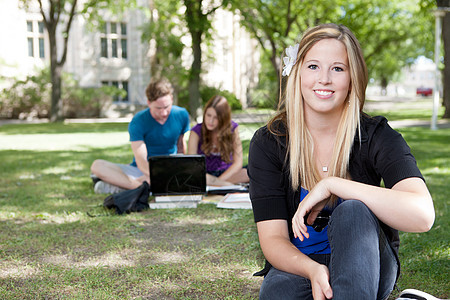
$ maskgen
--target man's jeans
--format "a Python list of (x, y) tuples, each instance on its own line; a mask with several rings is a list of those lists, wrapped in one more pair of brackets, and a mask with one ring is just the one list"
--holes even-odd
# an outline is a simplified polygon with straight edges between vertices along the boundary
[[(338, 205), (332, 213), (328, 228), (328, 236), (332, 254), (310, 255), (311, 258), (319, 263), (327, 265), (330, 272), (330, 281), (333, 292), (333, 299), (338, 300), (365, 299), (365, 300), (386, 299), (394, 288), (398, 269), (397, 260), (379, 224), (378, 220), (368, 208), (362, 202), (354, 200), (347, 200)], [(266, 276), (260, 290), (260, 299), (313, 299), (310, 281), (303, 277), (278, 270), (272, 267)]]

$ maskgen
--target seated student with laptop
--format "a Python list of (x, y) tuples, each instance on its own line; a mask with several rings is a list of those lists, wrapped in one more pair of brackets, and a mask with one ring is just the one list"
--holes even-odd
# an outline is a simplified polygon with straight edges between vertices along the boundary
[(241, 141), (239, 137), (238, 124), (231, 120), (231, 109), (226, 99), (222, 96), (214, 96), (206, 103), (203, 114), (203, 123), (199, 123), (191, 129), (188, 144), (188, 154), (202, 154), (206, 156), (206, 169), (207, 175), (206, 180), (208, 186), (219, 186), (230, 185), (250, 182), (247, 173), (247, 169), (243, 167), (243, 153)]
[(127, 189), (134, 189), (138, 187), (145, 181), (151, 184), (150, 181), (148, 159), (151, 156), (184, 153), (185, 150), (184, 135), (189, 129), (189, 116), (186, 109), (173, 105), (173, 87), (167, 79), (161, 79), (150, 82), (146, 90), (148, 108), (137, 113), (133, 118), (129, 125), (128, 129), (130, 137), (131, 146), (134, 156), (132, 164), (119, 164), (100, 159), (95, 160), (91, 165), (91, 169), (93, 180), (95, 181), (94, 190), (97, 193), (117, 193)]

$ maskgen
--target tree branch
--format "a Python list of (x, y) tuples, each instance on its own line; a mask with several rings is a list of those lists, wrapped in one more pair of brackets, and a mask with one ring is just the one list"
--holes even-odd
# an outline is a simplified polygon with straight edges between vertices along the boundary
[(42, 16), (43, 16), (43, 19), (46, 26), (48, 29), (48, 22), (47, 18), (43, 9), (42, 2), (42, 0), (38, 0), (39, 6), (40, 11)]
[(64, 37), (64, 43), (63, 54), (60, 61), (59, 60), (58, 65), (62, 66), (65, 63), (67, 55), (68, 42), (69, 34), (72, 22), (74, 17), (76, 13), (77, 0), (74, 0), (70, 13), (68, 23), (67, 21)]

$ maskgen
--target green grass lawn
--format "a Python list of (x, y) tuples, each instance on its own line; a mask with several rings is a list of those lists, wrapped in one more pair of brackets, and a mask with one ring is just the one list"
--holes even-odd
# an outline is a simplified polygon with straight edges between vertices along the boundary
[[(366, 100), (365, 105), (366, 110), (374, 115), (381, 115), (385, 116), (388, 120), (392, 121), (408, 119), (415, 120), (431, 120), (432, 116), (433, 100), (431, 97), (420, 97), (401, 101), (380, 101)], [(444, 107), (439, 107), (437, 116), (441, 117), (444, 113)]]
[(449, 290), (450, 258), (449, 219), (448, 210), (450, 185), (449, 187), (450, 164), (450, 129), (442, 129), (435, 131), (426, 128), (405, 128), (399, 130), (410, 145), (433, 197), (436, 214), (436, 219), (433, 227), (429, 232), (420, 234), (412, 233), (401, 233), (400, 259), (402, 263), (402, 274), (399, 283), (400, 289), (411, 288), (417, 288), (447, 299), (450, 295)]
[[(88, 169), (94, 159), (101, 158), (125, 163), (130, 161), (132, 154), (127, 141), (127, 123), (102, 124), (56, 124), (4, 125), (0, 127), (0, 299), (7, 299), (212, 299), (257, 299), (261, 278), (251, 276), (262, 267), (264, 260), (260, 250), (252, 212), (248, 210), (231, 210), (217, 209), (213, 203), (200, 204), (197, 209), (154, 210), (122, 216), (111, 215), (103, 211), (101, 204), (106, 195), (94, 195)], [(401, 247), (402, 274), (398, 289), (413, 288), (424, 290), (442, 298), (449, 298), (449, 226), (448, 205), (450, 165), (450, 129), (431, 130), (427, 128), (411, 128), (399, 129), (411, 147), (433, 196), (436, 210), (436, 222), (430, 232), (421, 234), (401, 233)], [(250, 137), (258, 125), (241, 124), (241, 134), (246, 152)], [(101, 215), (97, 217), (88, 217), (87, 212)]]

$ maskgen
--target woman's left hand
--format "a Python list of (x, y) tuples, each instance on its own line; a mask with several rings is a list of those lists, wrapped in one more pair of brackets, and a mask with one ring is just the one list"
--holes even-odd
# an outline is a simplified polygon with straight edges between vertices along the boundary
[(314, 221), (327, 202), (331, 194), (326, 184), (326, 179), (319, 182), (308, 194), (300, 203), (294, 216), (292, 220), (292, 227), (294, 235), (297, 239), (297, 236), (302, 242), (304, 238), (309, 238), (309, 234), (307, 231), (307, 225), (304, 220), (305, 216), (309, 213), (307, 220), (307, 224), (313, 224)]

